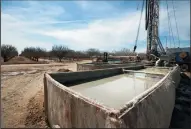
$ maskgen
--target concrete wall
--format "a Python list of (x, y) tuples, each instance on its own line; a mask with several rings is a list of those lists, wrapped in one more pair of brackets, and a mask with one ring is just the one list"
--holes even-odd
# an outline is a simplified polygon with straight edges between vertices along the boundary
[(84, 71), (74, 72), (66, 73), (62, 72), (58, 73), (51, 73), (50, 76), (60, 83), (66, 85), (71, 85), (69, 84), (81, 81), (93, 80), (106, 77), (112, 76), (120, 74), (122, 74), (122, 70), (121, 68), (117, 68), (115, 69), (104, 69), (98, 70)]
[[(129, 102), (120, 110), (114, 110), (109, 108), (102, 105), (97, 102), (83, 96), (58, 82), (59, 81), (66, 84), (66, 79), (72, 81), (73, 76), (75, 80), (81, 80), (89, 78), (94, 78), (100, 76), (104, 73), (111, 74), (109, 73), (116, 74), (120, 73), (120, 68), (103, 70), (88, 71), (69, 73), (61, 73), (57, 74), (55, 73), (49, 74), (45, 74), (44, 80), (45, 104), (45, 112), (48, 120), (51, 126), (58, 125), (63, 128), (75, 128), (79, 127), (83, 128), (114, 127), (148, 127), (163, 127), (168, 128), (170, 121), (171, 115), (173, 110), (175, 97), (175, 87), (178, 83), (180, 78), (179, 73), (179, 67), (177, 67), (171, 71), (173, 72), (168, 73), (162, 80), (153, 87), (149, 89), (130, 102)], [(65, 81), (61, 81), (61, 79), (65, 80)]]
[[(51, 80), (50, 76), (46, 75), (47, 81), (47, 91), (46, 98), (47, 96), (45, 107), (46, 105), (46, 115), (48, 119), (50, 125), (53, 127), (53, 125), (58, 125), (63, 128), (68, 128), (87, 127), (104, 127), (105, 125), (106, 114), (104, 110), (100, 110), (100, 106), (93, 105), (87, 100), (78, 96), (77, 94), (71, 92), (65, 87), (61, 86), (52, 80)], [(95, 112), (100, 112), (98, 113)]]
[(98, 64), (99, 63), (95, 64), (97, 63), (92, 64), (94, 63), (90, 63), (78, 64), (77, 62), (77, 71), (93, 70), (99, 69), (112, 68), (123, 67), (136, 66), (143, 65), (141, 63), (137, 62), (136, 63), (132, 63), (120, 64), (108, 64), (104, 63)]
[(112, 112), (111, 110), (95, 102), (90, 99), (83, 96), (73, 91), (57, 82), (53, 79), (52, 79), (50, 75), (46, 74), (45, 73), (44, 82), (44, 87), (45, 93), (44, 97), (45, 107), (45, 112), (46, 118), (52, 128), (54, 125), (58, 125), (62, 128), (78, 128), (82, 127), (87, 128), (111, 127), (113, 127), (112, 121), (110, 120), (112, 117), (110, 112)]
[(168, 128), (170, 124), (172, 113), (174, 108), (175, 100), (175, 87), (179, 85), (178, 84), (180, 80), (180, 71), (179, 67), (177, 67), (167, 75), (151, 89), (150, 89), (133, 100), (127, 104), (127, 106), (120, 110), (124, 110), (120, 117), (119, 117), (122, 121), (122, 122), (121, 126), (125, 128)]
[[(93, 80), (106, 77), (112, 76), (120, 74), (124, 73), (123, 72), (121, 68), (109, 68), (107, 69), (102, 69), (86, 71), (82, 71), (66, 73), (64, 72), (55, 73), (51, 73), (50, 76), (60, 83), (66, 85), (64, 84), (70, 85), (70, 83), (73, 83), (81, 81)], [(142, 69), (145, 67), (143, 66), (131, 66), (123, 68), (129, 70), (135, 70)]]

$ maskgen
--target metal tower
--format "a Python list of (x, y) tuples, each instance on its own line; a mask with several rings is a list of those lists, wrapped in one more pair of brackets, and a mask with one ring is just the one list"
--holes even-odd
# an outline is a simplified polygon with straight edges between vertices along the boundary
[[(159, 55), (158, 54), (157, 48), (160, 41), (158, 36), (158, 32), (159, 18), (159, 0), (146, 0), (146, 16), (145, 18), (146, 22), (144, 23), (146, 23), (145, 27), (147, 28), (145, 28), (147, 31), (147, 54), (151, 54), (151, 53), (155, 55)], [(160, 46), (158, 47), (161, 47), (161, 43)]]

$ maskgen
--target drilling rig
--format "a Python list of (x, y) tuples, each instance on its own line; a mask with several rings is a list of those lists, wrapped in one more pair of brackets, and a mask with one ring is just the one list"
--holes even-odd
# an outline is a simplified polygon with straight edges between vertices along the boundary
[(157, 57), (161, 57), (159, 56), (164, 55), (166, 54), (164, 49), (159, 38), (158, 30), (159, 20), (159, 0), (146, 0), (145, 22), (145, 28), (147, 31), (147, 58), (149, 59), (151, 54)]
[(146, 0), (146, 4), (145, 19), (145, 28), (147, 31), (147, 59), (150, 60), (153, 56), (156, 60), (158, 57), (158, 59), (155, 64), (157, 66), (170, 66), (170, 63), (173, 58), (173, 56), (174, 55), (170, 54), (167, 55), (164, 48), (163, 47), (159, 37), (159, 0)]
[[(159, 0), (146, 0), (146, 4), (145, 19), (145, 28), (147, 31), (147, 58), (150, 59), (152, 55), (152, 57), (158, 58), (158, 59), (155, 64), (157, 66), (171, 66), (175, 64), (177, 64), (182, 67), (180, 68), (184, 71), (185, 71), (191, 68), (189, 67), (190, 63), (190, 58), (188, 52), (173, 53), (169, 53), (167, 54), (164, 49), (160, 40), (158, 31), (159, 23)], [(174, 60), (176, 61), (173, 61)]]

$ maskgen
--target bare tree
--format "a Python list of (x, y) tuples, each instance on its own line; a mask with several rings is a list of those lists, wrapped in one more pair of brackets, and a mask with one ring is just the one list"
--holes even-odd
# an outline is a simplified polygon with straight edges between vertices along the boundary
[(66, 53), (67, 54), (69, 50), (68, 47), (61, 45), (54, 45), (52, 48), (52, 52), (54, 56), (55, 56), (59, 59), (60, 63), (62, 59), (65, 55), (66, 57)]
[(66, 57), (73, 60), (75, 58), (76, 52), (73, 50), (69, 49), (67, 53), (66, 52)]
[(40, 57), (44, 57), (46, 53), (46, 50), (42, 48), (38, 47), (34, 48), (33, 56), (36, 60), (37, 62)]
[(24, 49), (21, 53), (21, 55), (36, 61), (38, 61), (40, 57), (42, 57), (46, 56), (46, 50), (42, 48), (38, 47), (28, 47), (24, 48)]
[(53, 58), (53, 54), (51, 49), (49, 52), (48, 50), (45, 54), (47, 58), (51, 59), (52, 56)]
[(75, 51), (75, 58), (79, 59), (82, 58), (88, 58), (89, 57), (86, 52), (82, 51)]
[(90, 58), (94, 56), (100, 56), (101, 54), (101, 52), (97, 49), (91, 48), (86, 51), (87, 54)]
[(1, 47), (1, 56), (3, 57), (4, 61), (5, 62), (6, 62), (10, 59), (15, 56), (18, 56), (18, 52), (16, 48), (17, 47), (15, 47), (11, 45), (7, 45), (3, 44)]
[(118, 51), (113, 51), (112, 54), (116, 56), (129, 56), (133, 55), (133, 52), (130, 51), (130, 49), (124, 48)]

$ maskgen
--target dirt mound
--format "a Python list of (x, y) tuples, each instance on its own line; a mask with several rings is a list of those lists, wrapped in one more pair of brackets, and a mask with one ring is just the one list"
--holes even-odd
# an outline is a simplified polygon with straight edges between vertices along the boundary
[(67, 69), (59, 69), (58, 72), (73, 72), (71, 70)]
[(40, 61), (38, 62), (34, 61), (22, 56), (17, 56), (15, 57), (14, 57), (6, 62), (1, 63), (4, 64), (37, 64), (48, 63), (44, 61)]
[(25, 121), (25, 123), (26, 127), (35, 128), (48, 128), (48, 127), (45, 121), (45, 115), (43, 103), (44, 102), (43, 97), (43, 92), (42, 90), (38, 92), (35, 96), (30, 99), (28, 104), (27, 107), (27, 115)]

